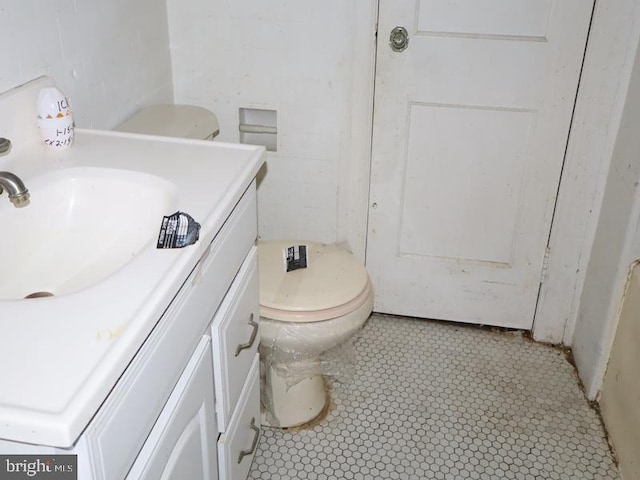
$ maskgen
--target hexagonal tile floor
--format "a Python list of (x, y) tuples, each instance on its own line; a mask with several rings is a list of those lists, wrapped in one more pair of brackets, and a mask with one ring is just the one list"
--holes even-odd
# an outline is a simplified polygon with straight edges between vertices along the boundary
[(480, 479), (618, 479), (618, 473), (610, 453), (598, 414), (591, 408), (579, 386), (573, 367), (559, 350), (527, 340), (517, 333), (505, 333), (448, 323), (373, 315), (356, 342), (356, 372), (353, 382), (333, 385), (331, 408), (326, 418), (312, 428), (302, 431), (264, 429), (249, 477), (253, 479)]

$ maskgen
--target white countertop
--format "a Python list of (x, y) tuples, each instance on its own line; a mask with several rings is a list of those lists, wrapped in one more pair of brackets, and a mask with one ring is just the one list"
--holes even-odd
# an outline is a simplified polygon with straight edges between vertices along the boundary
[[(73, 148), (60, 152), (46, 151), (42, 148), (16, 149), (8, 156), (0, 158), (0, 170), (10, 171), (20, 176), (28, 188), (30, 178), (49, 172), (74, 167), (104, 167), (138, 171), (157, 175), (175, 184), (178, 191), (177, 209), (187, 213), (201, 224), (200, 239), (196, 244), (180, 249), (156, 250), (155, 238), (125, 266), (100, 283), (73, 294), (30, 300), (0, 300), (0, 439), (61, 447), (71, 447), (92, 418), (168, 305), (258, 171), (264, 159), (264, 150), (259, 147), (85, 130), (77, 130)], [(0, 232), (4, 235), (20, 232)], [(0, 201), (8, 201), (4, 194)]]

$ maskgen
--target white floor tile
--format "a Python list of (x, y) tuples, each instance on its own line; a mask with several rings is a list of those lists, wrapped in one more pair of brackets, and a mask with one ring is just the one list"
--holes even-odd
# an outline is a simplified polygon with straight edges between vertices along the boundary
[(264, 429), (249, 477), (253, 479), (503, 479), (619, 479), (617, 470), (611, 457), (600, 420), (581, 391), (574, 369), (559, 350), (530, 341), (518, 333), (505, 333), (448, 323), (373, 315), (366, 325), (356, 343), (356, 374), (351, 384), (334, 384), (331, 410), (325, 419), (307, 431)]

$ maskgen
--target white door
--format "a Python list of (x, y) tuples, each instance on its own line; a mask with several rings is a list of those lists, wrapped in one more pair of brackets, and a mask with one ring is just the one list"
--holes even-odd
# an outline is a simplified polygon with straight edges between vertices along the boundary
[[(374, 114), (370, 213), (367, 246), (367, 264), (376, 292), (375, 310), (381, 312), (528, 329), (532, 326), (537, 295), (589, 24), (593, 0), (380, 0)], [(395, 27), (405, 27), (409, 41), (406, 50), (394, 51), (390, 45), (390, 34)], [(400, 46), (403, 32), (394, 36)]]

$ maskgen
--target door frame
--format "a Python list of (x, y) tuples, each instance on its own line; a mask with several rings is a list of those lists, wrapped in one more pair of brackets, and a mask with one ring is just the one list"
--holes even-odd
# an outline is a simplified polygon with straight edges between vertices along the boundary
[[(640, 20), (635, 20), (640, 10), (640, 0), (619, 0), (615, 2), (595, 0), (594, 11), (563, 168), (549, 243), (549, 253), (534, 319), (533, 334), (537, 341), (571, 344), (576, 324), (582, 288), (596, 228), (607, 176), (628, 87), (634, 55), (640, 36)], [(366, 12), (356, 22), (354, 37), (362, 62), (354, 72), (353, 79), (355, 93), (352, 130), (367, 128), (368, 134), (351, 137), (355, 142), (344, 142), (341, 191), (339, 233), (348, 243), (356, 256), (365, 261), (369, 200), (375, 67), (378, 0), (370, 0), (361, 6)]]
[[(579, 313), (580, 301), (604, 195), (605, 187), (625, 103), (636, 51), (640, 37), (640, 0), (619, 0), (615, 2), (596, 0), (574, 114), (571, 127), (550, 238), (548, 264), (541, 287), (534, 322), (533, 333), (535, 340), (572, 345)], [(614, 318), (606, 318), (603, 322), (614, 323)], [(608, 348), (604, 347), (604, 353), (608, 359)]]

